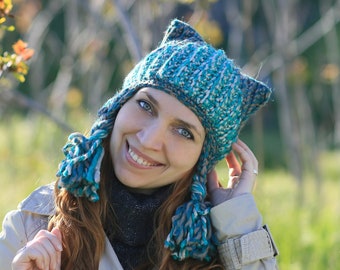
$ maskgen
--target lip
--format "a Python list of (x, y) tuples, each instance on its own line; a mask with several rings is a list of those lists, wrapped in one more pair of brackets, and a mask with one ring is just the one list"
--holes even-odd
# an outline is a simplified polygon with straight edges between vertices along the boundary
[[(127, 142), (126, 144), (126, 148), (125, 155), (128, 162), (128, 163), (134, 167), (141, 169), (150, 169), (158, 167), (163, 166), (163, 164), (158, 162), (142, 153), (132, 146)], [(139, 161), (137, 163), (136, 158), (138, 156)], [(131, 154), (131, 150), (134, 156), (134, 158)]]

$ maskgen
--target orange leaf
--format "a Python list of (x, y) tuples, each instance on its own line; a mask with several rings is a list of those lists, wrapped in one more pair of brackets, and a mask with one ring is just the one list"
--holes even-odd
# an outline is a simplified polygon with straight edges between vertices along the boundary
[(27, 60), (31, 58), (33, 56), (34, 52), (34, 50), (29, 48), (27, 48), (27, 43), (26, 43), (21, 40), (19, 40), (12, 46), (14, 51), (17, 55), (21, 56), (23, 60)]

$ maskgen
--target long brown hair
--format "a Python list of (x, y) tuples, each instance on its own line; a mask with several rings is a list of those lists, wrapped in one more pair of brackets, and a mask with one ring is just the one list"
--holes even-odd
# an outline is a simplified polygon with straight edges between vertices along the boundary
[[(94, 203), (89, 201), (85, 198), (77, 198), (65, 190), (59, 190), (56, 183), (55, 192), (56, 213), (51, 219), (49, 223), (49, 231), (54, 227), (58, 227), (62, 231), (63, 242), (62, 263), (61, 270), (82, 269), (98, 269), (100, 260), (104, 251), (105, 243), (105, 228), (109, 227), (111, 231), (117, 229), (114, 212), (108, 201), (110, 195), (112, 178), (113, 167), (109, 149), (110, 134), (103, 142), (105, 154), (101, 166), (101, 180), (99, 192), (100, 200)], [(156, 224), (156, 229), (150, 242), (148, 248), (148, 261), (137, 269), (159, 269), (163, 270), (192, 269), (223, 269), (217, 257), (211, 262), (205, 262), (193, 259), (187, 259), (180, 262), (172, 259), (170, 250), (164, 248), (164, 242), (171, 228), (171, 219), (177, 207), (190, 198), (190, 192), (191, 180), (184, 179), (173, 184), (172, 191), (170, 195), (157, 211), (155, 220)]]

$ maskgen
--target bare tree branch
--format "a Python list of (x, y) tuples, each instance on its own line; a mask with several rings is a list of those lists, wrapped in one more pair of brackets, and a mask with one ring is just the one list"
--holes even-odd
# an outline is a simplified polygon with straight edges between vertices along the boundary
[[(290, 41), (286, 47), (286, 54), (292, 59), (301, 54), (313, 45), (319, 40), (332, 30), (338, 24), (340, 20), (340, 0), (335, 5), (330, 8), (315, 24), (308, 29), (303, 32), (300, 36), (295, 39)], [(276, 51), (267, 57), (263, 62), (261, 70), (261, 77), (266, 77), (274, 71), (281, 67), (285, 64), (282, 60), (282, 56), (280, 52)], [(257, 70), (257, 67), (254, 67), (252, 63), (250, 63), (243, 68), (246, 70)], [(254, 55), (258, 55), (260, 51), (256, 51)], [(265, 52), (261, 52), (262, 56)]]
[(6, 102), (14, 101), (21, 106), (32, 110), (38, 112), (42, 114), (51, 120), (66, 132), (70, 133), (74, 131), (74, 129), (64, 122), (53, 115), (43, 106), (39, 103), (32, 99), (31, 99), (20, 92), (16, 90), (12, 89), (13, 90), (2, 90), (0, 93), (0, 98), (1, 98)]
[(130, 52), (133, 57), (134, 61), (137, 62), (142, 58), (142, 53), (141, 44), (129, 18), (127, 17), (129, 17), (123, 9), (122, 4), (120, 0), (112, 0), (115, 5), (118, 12), (119, 17), (126, 34), (128, 35), (124, 35), (124, 36), (126, 40), (126, 43), (129, 48)]

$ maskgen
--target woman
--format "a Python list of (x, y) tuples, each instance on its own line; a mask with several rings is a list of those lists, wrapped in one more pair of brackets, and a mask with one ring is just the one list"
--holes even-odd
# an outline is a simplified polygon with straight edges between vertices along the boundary
[[(54, 187), (50, 186), (41, 187), (21, 203), (18, 210), (9, 213), (4, 221), (0, 244), (1, 262), (9, 268), (12, 260), (13, 269), (239, 269), (276, 269), (276, 250), (269, 233), (262, 225), (262, 220), (251, 194), (258, 167), (257, 161), (250, 149), (237, 138), (241, 127), (250, 116), (268, 101), (271, 91), (263, 84), (242, 74), (222, 50), (217, 50), (203, 40), (195, 30), (182, 21), (173, 20), (166, 32), (161, 44), (136, 65), (126, 78), (121, 91), (107, 101), (101, 109), (88, 137), (78, 134), (70, 134), (69, 142), (64, 148), (65, 158), (61, 163), (57, 174), (59, 178)], [(230, 171), (230, 185), (224, 190), (219, 184), (214, 167), (225, 155)], [(238, 155), (242, 164), (238, 164)]]

